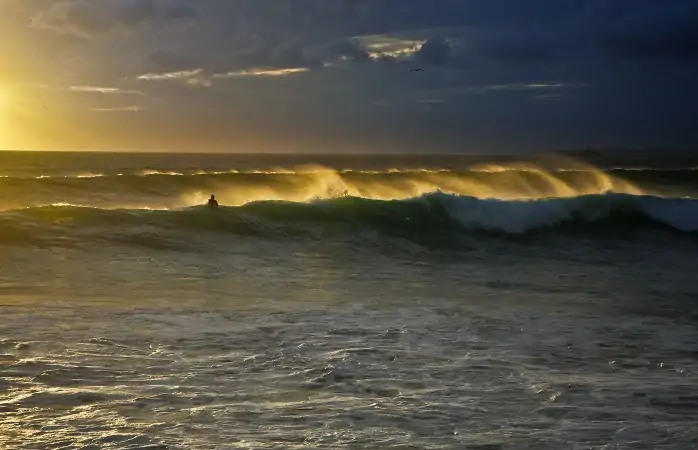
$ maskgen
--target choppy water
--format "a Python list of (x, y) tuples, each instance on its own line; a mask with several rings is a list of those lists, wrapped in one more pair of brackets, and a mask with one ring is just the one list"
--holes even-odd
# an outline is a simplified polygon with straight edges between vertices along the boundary
[[(174, 449), (281, 448), (679, 449), (697, 447), (698, 292), (694, 275), (698, 252), (698, 172), (691, 161), (613, 161), (593, 166), (567, 161), (520, 161), (447, 157), (335, 157), (61, 154), (0, 154), (0, 419), (0, 448), (170, 448)], [(196, 205), (215, 192), (223, 206), (214, 212)]]

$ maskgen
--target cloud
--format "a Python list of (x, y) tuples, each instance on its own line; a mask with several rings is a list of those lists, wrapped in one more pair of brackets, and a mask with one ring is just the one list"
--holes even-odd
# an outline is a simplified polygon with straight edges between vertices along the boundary
[(158, 73), (149, 73), (138, 76), (137, 79), (144, 81), (169, 81), (182, 82), (188, 85), (192, 86), (211, 87), (211, 82), (209, 77), (205, 76), (202, 67), (197, 69), (191, 69), (172, 72)]
[[(640, 130), (626, 133), (627, 139), (652, 141), (648, 129), (676, 141), (695, 134), (690, 119), (698, 115), (698, 92), (694, 80), (698, 74), (698, 4), (695, 0), (573, 0), (554, 2), (547, 0), (324, 0), (310, 1), (274, 0), (0, 0), (0, 55), (0, 80), (74, 87), (77, 94), (60, 99), (86, 112), (94, 105), (105, 107), (120, 94), (136, 96), (156, 89), (161, 106), (138, 117), (161, 123), (160, 115), (181, 120), (182, 136), (189, 127), (210, 127), (210, 136), (217, 134), (213, 124), (221, 123), (223, 135), (232, 121), (263, 132), (272, 120), (275, 131), (297, 127), (310, 135), (335, 128), (346, 137), (380, 122), (380, 132), (412, 145), (412, 138), (476, 140), (475, 136), (505, 136), (513, 142), (523, 142), (527, 136), (543, 140), (554, 134), (571, 139), (622, 135), (619, 129)], [(197, 111), (204, 122), (176, 115)], [(410, 105), (419, 107), (375, 108), (375, 105)], [(183, 86), (215, 89), (183, 90)], [(505, 132), (492, 133), (494, 125)]]
[(533, 90), (556, 89), (566, 87), (567, 85), (560, 83), (533, 83), (529, 84), (515, 84), (497, 85), (493, 85), (485, 87), (485, 90), (491, 91), (508, 90), (513, 90), (517, 91), (526, 90)]
[(365, 62), (370, 61), (369, 53), (359, 40), (355, 39), (345, 39), (332, 42), (321, 50), (321, 55), (325, 63), (331, 63), (336, 61)]
[(136, 0), (107, 2), (84, 0), (63, 0), (50, 3), (37, 11), (31, 22), (33, 27), (71, 35), (81, 38), (89, 38), (94, 36), (108, 33), (120, 29), (125, 30), (132, 29), (147, 23), (163, 22), (164, 23), (192, 19), (196, 17), (196, 11), (186, 6), (178, 4), (171, 4), (155, 0)]
[(112, 87), (85, 86), (70, 86), (68, 91), (75, 92), (87, 93), (108, 94), (129, 95), (144, 96), (145, 94), (141, 91), (116, 88)]
[(361, 41), (355, 38), (340, 38), (318, 43), (314, 42), (304, 42), (293, 39), (286, 39), (280, 40), (273, 38), (262, 38), (251, 48), (237, 52), (229, 62), (229, 66), (237, 66), (235, 71), (254, 70), (259, 67), (272, 69), (303, 68), (310, 70), (343, 65), (370, 62), (371, 56)]
[(103, 113), (120, 112), (139, 112), (146, 111), (146, 108), (139, 106), (123, 106), (125, 107), (102, 108), (91, 108), (90, 111)]
[(635, 58), (693, 59), (698, 57), (698, 3), (691, 1), (675, 0), (671, 2), (658, 2), (653, 5), (624, 12), (619, 15), (602, 34), (600, 40), (601, 44), (605, 50), (616, 56)]
[(283, 77), (305, 73), (311, 70), (305, 67), (288, 67), (286, 68), (252, 68), (218, 73), (208, 74), (201, 68), (171, 72), (159, 73), (149, 73), (138, 76), (138, 80), (150, 82), (176, 82), (191, 86), (211, 88), (216, 80), (226, 80), (240, 78), (258, 77), (267, 78), (274, 78)]
[(563, 98), (563, 95), (559, 94), (539, 94), (541, 95), (536, 95), (532, 97), (533, 99), (538, 100), (559, 100)]
[(298, 74), (308, 72), (310, 69), (303, 67), (298, 67), (294, 68), (270, 69), (248, 69), (235, 72), (231, 72), (215, 74), (211, 77), (214, 79), (224, 79), (242, 77), (252, 77), (256, 76), (267, 77), (277, 77)]
[(47, 9), (39, 11), (37, 15), (32, 19), (31, 25), (36, 28), (54, 31), (61, 33), (70, 34), (79, 37), (86, 38), (95, 33), (104, 32), (111, 28), (111, 24), (103, 16), (95, 14), (88, 3), (57, 2)]
[(199, 68), (198, 69), (194, 69), (171, 72), (163, 73), (155, 74), (157, 73), (151, 73), (145, 74), (138, 76), (138, 80), (153, 81), (174, 80), (185, 79), (189, 79), (197, 76), (203, 73), (203, 69)]
[(396, 59), (409, 58), (419, 51), (424, 43), (422, 40), (408, 39), (394, 36), (384, 35), (370, 35), (355, 38), (363, 47), (371, 59), (376, 60)]
[(455, 53), (452, 45), (447, 39), (433, 38), (427, 40), (424, 43), (416, 53), (415, 56), (416, 61), (432, 65), (442, 65), (448, 62)]

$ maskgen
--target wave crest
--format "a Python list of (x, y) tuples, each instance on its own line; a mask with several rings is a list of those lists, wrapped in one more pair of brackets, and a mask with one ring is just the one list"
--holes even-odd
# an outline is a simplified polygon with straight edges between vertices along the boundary
[(153, 208), (166, 209), (202, 204), (211, 193), (215, 193), (221, 204), (237, 206), (265, 200), (278, 200), (301, 202), (349, 196), (377, 200), (402, 200), (440, 192), (462, 196), (511, 200), (577, 196), (613, 192), (641, 195), (651, 192), (618, 176), (588, 167), (565, 171), (550, 170), (530, 165), (519, 165), (475, 167), (470, 170), (417, 170), (343, 171), (317, 166), (298, 167), (293, 170), (226, 172), (191, 174), (168, 172), (146, 171), (128, 175), (100, 176), (92, 174), (71, 178), (0, 178), (0, 189), (4, 194), (0, 208), (12, 209), (24, 206), (63, 202), (92, 205), (104, 208), (146, 206)]
[(137, 245), (156, 245), (161, 247), (169, 238), (188, 243), (192, 236), (210, 233), (232, 233), (243, 236), (271, 237), (287, 236), (294, 231), (312, 233), (318, 229), (354, 235), (366, 230), (418, 239), (436, 234), (443, 236), (483, 232), (519, 235), (532, 232), (564, 232), (569, 228), (597, 234), (652, 227), (690, 233), (698, 232), (698, 200), (617, 194), (590, 195), (568, 198), (516, 200), (484, 199), (437, 192), (409, 199), (388, 201), (346, 197), (301, 203), (284, 201), (259, 201), (236, 207), (224, 207), (214, 210), (199, 206), (170, 210), (142, 210), (108, 209), (69, 205), (52, 205), (0, 213), (0, 243), (17, 245), (46, 244), (62, 244), (73, 238), (76, 243), (98, 239), (116, 240)]

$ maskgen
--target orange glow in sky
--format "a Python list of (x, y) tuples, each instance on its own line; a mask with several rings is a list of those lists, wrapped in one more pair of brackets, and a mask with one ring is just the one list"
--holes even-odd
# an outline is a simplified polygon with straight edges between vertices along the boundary
[(0, 148), (6, 148), (10, 143), (10, 129), (9, 116), (10, 100), (8, 91), (0, 86)]

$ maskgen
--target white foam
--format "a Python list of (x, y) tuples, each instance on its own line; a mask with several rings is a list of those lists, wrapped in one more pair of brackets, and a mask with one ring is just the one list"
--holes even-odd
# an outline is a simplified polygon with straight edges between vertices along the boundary
[(614, 212), (635, 212), (644, 214), (658, 221), (682, 231), (698, 231), (698, 200), (690, 199), (668, 199), (656, 197), (609, 193), (604, 195), (593, 195), (568, 198), (517, 200), (480, 199), (439, 193), (439, 200), (454, 219), (467, 228), (503, 231), (509, 233), (522, 233), (535, 229), (555, 226), (567, 221), (576, 220), (594, 221), (608, 217)]

